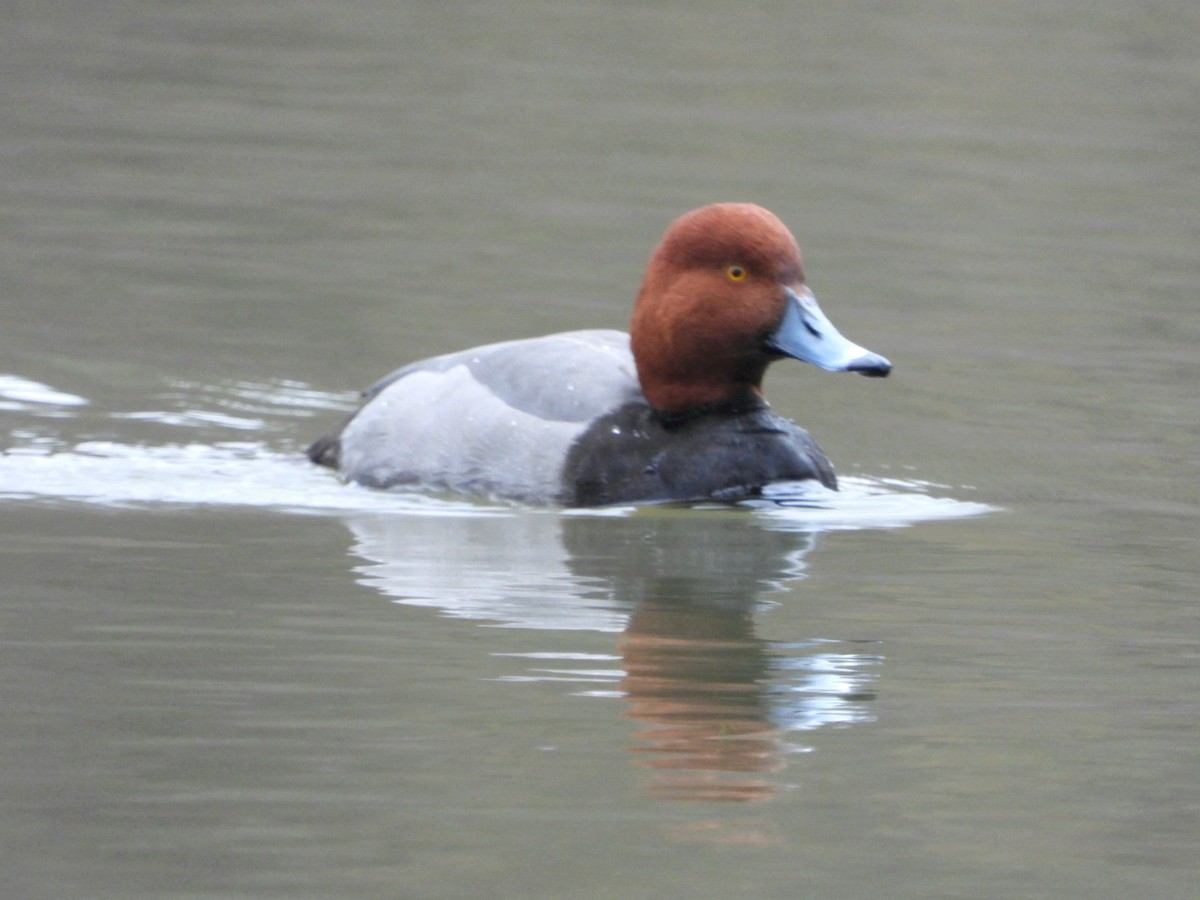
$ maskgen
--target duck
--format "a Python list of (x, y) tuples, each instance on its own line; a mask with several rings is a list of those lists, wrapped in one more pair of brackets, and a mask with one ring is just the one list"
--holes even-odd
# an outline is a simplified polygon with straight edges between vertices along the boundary
[(415, 489), (540, 505), (587, 507), (657, 503), (736, 502), (760, 496), (766, 486), (780, 482), (814, 482), (836, 491), (835, 467), (807, 431), (771, 410), (761, 385), (768, 366), (779, 359), (792, 358), (828, 371), (887, 377), (892, 363), (842, 336), (823, 312), (806, 282), (799, 244), (778, 216), (754, 203), (711, 203), (673, 220), (648, 260), (628, 330), (586, 329), (489, 344), (409, 363), (363, 391), (361, 408), (306, 449), (309, 460), (336, 471), (343, 481), (378, 489)]

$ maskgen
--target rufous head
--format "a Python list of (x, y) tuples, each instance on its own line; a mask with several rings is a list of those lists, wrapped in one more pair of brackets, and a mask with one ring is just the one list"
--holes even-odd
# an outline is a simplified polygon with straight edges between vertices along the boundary
[(749, 402), (760, 396), (763, 375), (770, 362), (788, 355), (826, 369), (882, 376), (891, 369), (888, 361), (846, 340), (829, 324), (806, 286), (799, 246), (787, 227), (770, 211), (751, 203), (718, 203), (694, 210), (675, 219), (650, 257), (631, 319), (631, 341), (642, 389), (652, 406), (661, 412), (677, 413), (708, 406)]

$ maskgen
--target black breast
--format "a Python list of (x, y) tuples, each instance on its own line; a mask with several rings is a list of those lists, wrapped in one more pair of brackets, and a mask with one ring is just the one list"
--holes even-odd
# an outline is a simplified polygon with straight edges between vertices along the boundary
[(564, 469), (562, 502), (569, 506), (599, 506), (608, 504), (650, 501), (737, 500), (757, 495), (766, 484), (778, 481), (814, 479), (834, 490), (837, 482), (831, 463), (805, 430), (771, 412), (765, 404), (748, 409), (714, 410), (676, 420), (664, 418), (643, 402), (633, 402), (595, 420), (570, 449)]

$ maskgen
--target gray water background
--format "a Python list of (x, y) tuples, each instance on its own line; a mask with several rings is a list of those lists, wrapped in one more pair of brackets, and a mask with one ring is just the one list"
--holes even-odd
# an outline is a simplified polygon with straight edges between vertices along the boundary
[[(0, 11), (0, 850), (5, 898), (392, 897), (1195, 897), (1200, 873), (1200, 470), (1200, 277), (1200, 6), (1187, 2), (723, 4), (46, 1)], [(624, 327), (645, 258), (670, 218), (695, 205), (753, 199), (776, 211), (800, 237), (813, 289), (843, 333), (896, 363), (882, 383), (777, 364), (765, 384), (775, 409), (810, 428), (837, 464), (847, 490), (825, 508), (646, 510), (583, 515), (352, 490), (304, 464), (297, 451), (353, 405), (354, 392), (401, 362), (482, 342), (581, 327)]]

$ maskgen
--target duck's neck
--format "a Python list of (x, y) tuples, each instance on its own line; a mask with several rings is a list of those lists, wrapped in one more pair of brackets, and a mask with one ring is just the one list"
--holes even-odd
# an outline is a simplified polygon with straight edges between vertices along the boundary
[(705, 416), (734, 416), (769, 409), (769, 405), (759, 392), (749, 392), (738, 396), (695, 406), (680, 410), (654, 410), (655, 417), (667, 428), (680, 427)]

